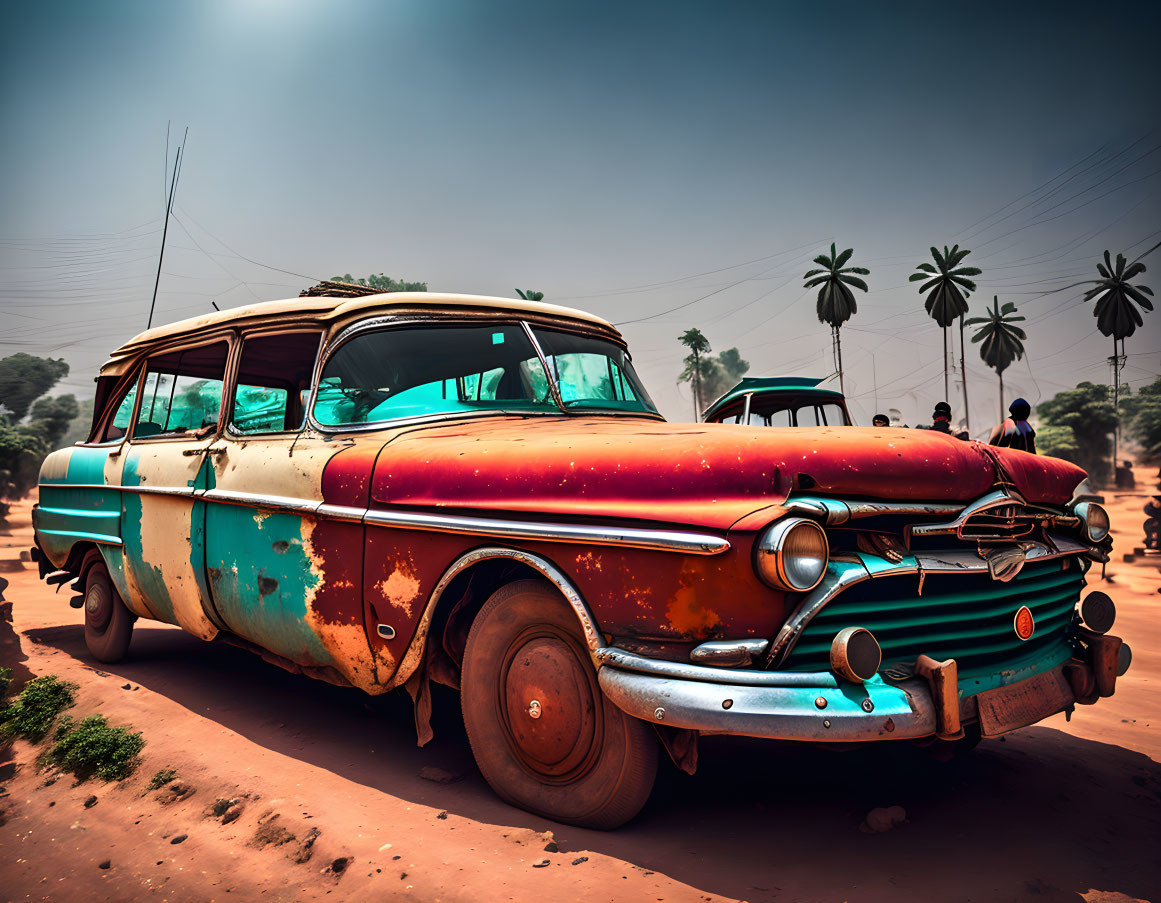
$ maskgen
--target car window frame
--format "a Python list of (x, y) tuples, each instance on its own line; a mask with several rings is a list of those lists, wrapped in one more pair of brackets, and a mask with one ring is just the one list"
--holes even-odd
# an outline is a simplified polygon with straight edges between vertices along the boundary
[[(318, 429), (310, 417), (313, 407), (323, 356), (327, 346), (327, 328), (323, 324), (306, 322), (297, 324), (275, 324), (234, 331), (235, 343), (227, 369), (227, 379), (223, 387), (224, 395), (218, 435), (234, 441), (269, 439), (299, 435), (309, 429)], [(247, 432), (233, 428), (233, 414), (242, 354), (246, 339), (254, 338), (268, 338), (274, 335), (313, 333), (317, 335), (318, 341), (310, 376), (310, 392), (305, 403), (304, 419), (297, 429), (263, 432)]]
[[(226, 393), (238, 348), (237, 333), (234, 329), (204, 337), (199, 337), (195, 340), (163, 346), (146, 355), (139, 366), (141, 383), (134, 410), (133, 420), (125, 438), (134, 445), (138, 443), (206, 441), (216, 439), (221, 436), (223, 428), (223, 411), (225, 407)], [(222, 341), (227, 342), (227, 352), (222, 381), (222, 390), (223, 396), (214, 430), (200, 437), (192, 435), (187, 431), (177, 434), (160, 434), (152, 436), (135, 436), (134, 430), (138, 423), (143, 399), (143, 386), (148, 374), (149, 361), (154, 358), (215, 344)]]
[[(96, 427), (92, 430), (88, 439), (75, 442), (75, 447), (102, 448), (112, 448), (120, 445), (128, 440), (139, 408), (141, 396), (141, 383), (144, 372), (144, 361), (140, 361), (131, 368), (126, 375), (132, 373), (132, 379), (126, 378), (109, 396), (111, 400), (101, 414)], [(102, 435), (106, 430), (124, 398), (133, 389), (137, 390), (128, 428), (121, 437), (99, 441), (93, 441), (93, 435)]]

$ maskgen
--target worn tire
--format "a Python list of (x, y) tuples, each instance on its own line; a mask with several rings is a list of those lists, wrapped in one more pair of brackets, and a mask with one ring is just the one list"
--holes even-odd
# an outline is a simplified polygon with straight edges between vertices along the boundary
[[(511, 804), (561, 822), (601, 829), (614, 829), (635, 816), (647, 801), (657, 772), (658, 742), (650, 726), (623, 713), (602, 694), (575, 615), (552, 585), (540, 580), (522, 580), (501, 588), (490, 597), (476, 617), (469, 634), (462, 668), (461, 701), (467, 734), (480, 771), (496, 793)], [(539, 710), (530, 705), (533, 699), (540, 703)]]
[(85, 622), (85, 642), (90, 654), (100, 662), (112, 664), (123, 659), (129, 646), (135, 619), (124, 603), (112, 582), (103, 560), (99, 560), (89, 566), (86, 575), (84, 604)]

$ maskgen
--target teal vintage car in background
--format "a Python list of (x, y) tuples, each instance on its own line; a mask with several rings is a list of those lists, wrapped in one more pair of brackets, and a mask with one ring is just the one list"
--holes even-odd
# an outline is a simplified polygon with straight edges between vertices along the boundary
[(853, 426), (843, 394), (835, 389), (822, 386), (828, 380), (794, 376), (745, 378), (706, 408), (703, 418), (704, 422), (782, 427)]

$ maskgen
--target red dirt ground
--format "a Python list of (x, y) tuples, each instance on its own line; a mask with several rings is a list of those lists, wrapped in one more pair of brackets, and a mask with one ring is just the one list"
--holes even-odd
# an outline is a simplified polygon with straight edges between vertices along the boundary
[[(128, 660), (98, 669), (85, 652), (80, 614), (36, 579), (34, 564), (10, 574), (11, 622), (0, 618), (0, 662), (15, 668), (18, 684), (33, 674), (55, 674), (81, 685), (73, 715), (102, 714), (145, 733), (143, 766), (124, 783), (54, 781), (34, 767), (41, 748), (18, 741), (0, 760), (0, 896), (5, 900), (417, 900), (850, 901), (1161, 901), (1161, 578), (1156, 559), (1124, 564), (1120, 556), (1141, 541), (1142, 504), (1155, 476), (1143, 468), (1136, 471), (1141, 494), (1109, 497), (1117, 548), (1105, 588), (1119, 604), (1117, 632), (1134, 647), (1135, 664), (1111, 700), (989, 742), (963, 760), (940, 765), (916, 748), (896, 746), (840, 752), (728, 738), (704, 741), (698, 775), (690, 777), (666, 769), (643, 815), (617, 832), (602, 833), (555, 824), (507, 806), (495, 797), (474, 768), (454, 694), (436, 694), (433, 743), (417, 749), (409, 700), (400, 693), (376, 699), (283, 672), (238, 649), (206, 644), (173, 628), (139, 621)], [(0, 559), (13, 559), (31, 544), (27, 502), (10, 516), (11, 535), (0, 536)], [(882, 835), (859, 830), (869, 809), (904, 806), (909, 821)], [(172, 802), (172, 791), (143, 792), (151, 774), (168, 766), (192, 795)], [(205, 812), (217, 799), (238, 800), (239, 817), (227, 823)], [(422, 778), (424, 768), (441, 769), (445, 784)]]

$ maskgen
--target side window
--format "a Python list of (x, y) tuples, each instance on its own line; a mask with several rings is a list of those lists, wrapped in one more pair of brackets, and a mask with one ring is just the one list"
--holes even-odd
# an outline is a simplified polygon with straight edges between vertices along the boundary
[(305, 407), (320, 341), (320, 332), (308, 332), (244, 338), (234, 393), (231, 424), (236, 431), (246, 433), (263, 433), (292, 431), (301, 428), (305, 418)]
[(132, 433), (135, 439), (157, 436), (172, 436), (216, 425), (220, 414), (224, 373), (229, 343), (221, 341), (152, 358), (148, 362), (140, 411)]
[(101, 442), (113, 441), (124, 437), (129, 427), (138, 391), (138, 380), (134, 379), (129, 385), (128, 390), (123, 396), (118, 404), (114, 415), (106, 425), (104, 431), (96, 441)]

